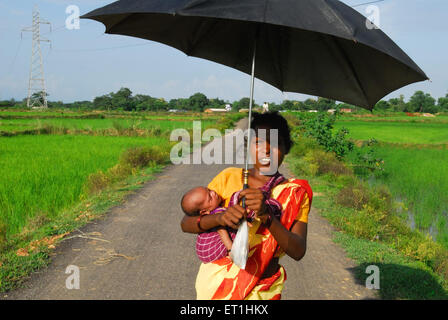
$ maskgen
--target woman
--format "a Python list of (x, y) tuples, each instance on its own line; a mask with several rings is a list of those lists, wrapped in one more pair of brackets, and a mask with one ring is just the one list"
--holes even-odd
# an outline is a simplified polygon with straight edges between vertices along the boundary
[[(196, 281), (197, 299), (263, 299), (280, 299), (286, 275), (285, 270), (278, 262), (285, 253), (297, 261), (305, 255), (306, 245), (308, 214), (311, 206), (312, 192), (306, 180), (285, 179), (270, 190), (270, 196), (282, 205), (281, 219), (276, 218), (266, 207), (267, 194), (263, 191), (269, 183), (281, 176), (278, 172), (274, 175), (262, 174), (270, 171), (270, 160), (274, 161), (280, 166), (285, 156), (289, 151), (292, 144), (289, 130), (286, 120), (277, 113), (270, 112), (263, 114), (255, 114), (250, 127), (257, 133), (251, 142), (250, 151), (255, 163), (253, 168), (249, 171), (248, 188), (240, 192), (240, 198), (245, 197), (246, 209), (238, 204), (229, 207), (223, 213), (203, 216), (199, 218), (184, 216), (181, 225), (183, 232), (198, 233), (220, 226), (230, 227), (236, 229), (241, 219), (246, 217), (249, 212), (255, 213), (255, 217), (250, 224), (249, 233), (249, 256), (244, 271), (233, 264), (229, 256), (210, 263), (201, 264)], [(208, 186), (226, 200), (226, 208), (233, 193), (243, 188), (242, 168), (227, 168), (217, 175)], [(278, 129), (278, 147), (271, 147), (268, 139), (263, 139), (259, 133), (259, 129), (267, 129), (266, 137), (270, 137), (269, 129)], [(259, 154), (266, 155), (259, 158)]]

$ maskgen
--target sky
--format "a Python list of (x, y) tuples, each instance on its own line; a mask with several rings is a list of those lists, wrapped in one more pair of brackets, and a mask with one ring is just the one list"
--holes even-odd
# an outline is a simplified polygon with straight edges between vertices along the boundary
[[(46, 83), (49, 100), (68, 102), (87, 100), (127, 87), (135, 94), (145, 94), (167, 100), (175, 98), (188, 97), (197, 92), (202, 92), (209, 98), (219, 98), (230, 102), (249, 96), (250, 86), (250, 76), (231, 68), (201, 59), (190, 57), (175, 49), (159, 43), (130, 37), (104, 34), (104, 25), (95, 21), (81, 19), (80, 30), (69, 30), (64, 26), (67, 18), (66, 8), (71, 4), (79, 7), (81, 15), (113, 2), (109, 0), (0, 0), (0, 100), (14, 99), (21, 100), (27, 96), (32, 37), (30, 33), (21, 30), (32, 25), (32, 10), (34, 5), (38, 6), (41, 18), (52, 23), (52, 33), (48, 25), (41, 25), (41, 37), (51, 41), (51, 46), (47, 43), (41, 43)], [(412, 84), (395, 91), (383, 99), (389, 99), (404, 94), (406, 101), (417, 89), (429, 93), (436, 98), (448, 94), (448, 0), (385, 0), (374, 4), (379, 8), (379, 27), (421, 67), (431, 80)], [(254, 99), (259, 103), (266, 101), (278, 103), (286, 99), (295, 100), (304, 100), (310, 96), (294, 93), (284, 93), (260, 80), (255, 80)], [(373, 0), (343, 0), (347, 5), (354, 6)], [(354, 7), (362, 14), (368, 16), (367, 5)]]

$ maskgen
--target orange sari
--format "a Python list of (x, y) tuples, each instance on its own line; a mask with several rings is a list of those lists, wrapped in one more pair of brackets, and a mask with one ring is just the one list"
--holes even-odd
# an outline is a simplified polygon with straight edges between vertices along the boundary
[[(280, 299), (286, 275), (284, 268), (281, 266), (277, 273), (268, 278), (260, 279), (262, 275), (272, 258), (284, 256), (283, 250), (278, 246), (276, 241), (267, 228), (263, 226), (257, 217), (249, 230), (249, 255), (245, 271), (234, 265), (228, 256), (210, 263), (201, 264), (196, 281), (197, 299), (202, 300), (218, 299), (229, 300), (276, 300)], [(310, 209), (312, 197), (312, 191), (306, 180), (289, 179), (273, 188), (270, 195), (282, 204), (282, 211), (281, 222), (289, 231), (295, 221), (308, 222), (308, 214)], [(214, 178), (208, 187), (218, 193), (226, 202), (227, 207), (233, 192), (243, 189), (241, 168), (229, 168), (224, 170)]]

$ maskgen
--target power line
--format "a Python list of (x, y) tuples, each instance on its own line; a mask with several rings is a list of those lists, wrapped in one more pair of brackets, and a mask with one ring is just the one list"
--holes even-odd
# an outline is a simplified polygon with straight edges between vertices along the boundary
[[(64, 29), (67, 29), (68, 31), (66, 24), (59, 26), (54, 29), (49, 31), (49, 32), (44, 33), (41, 35), (46, 35), (52, 33), (58, 32)], [(83, 22), (80, 26), (90, 25), (92, 23), (96, 21), (88, 21), (84, 22), (83, 20)]]
[(150, 42), (147, 43), (139, 44), (124, 45), (122, 46), (111, 47), (103, 48), (91, 49), (87, 49), (63, 50), (59, 50), (55, 49), (54, 51), (59, 52), (72, 52), (74, 53), (85, 52), (104, 51), (114, 49), (118, 49), (132, 47), (145, 46), (150, 44)]
[(14, 66), (20, 50), (22, 44), (22, 40), (23, 40), (21, 37), (19, 44), (17, 48), (16, 53), (11, 64), (10, 65), (9, 69), (8, 67), (8, 74), (7, 72), (8, 76), (12, 71)]
[(386, 0), (375, 0), (377, 1), (372, 1), (364, 3), (353, 5), (350, 7), (354, 7), (352, 8), (365, 5), (372, 4), (385, 1)]

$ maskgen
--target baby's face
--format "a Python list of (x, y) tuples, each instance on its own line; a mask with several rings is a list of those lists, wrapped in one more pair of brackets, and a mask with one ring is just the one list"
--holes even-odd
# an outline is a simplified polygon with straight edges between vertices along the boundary
[(210, 189), (203, 187), (198, 187), (196, 191), (198, 199), (198, 205), (200, 213), (210, 212), (220, 206), (222, 199), (216, 192)]

